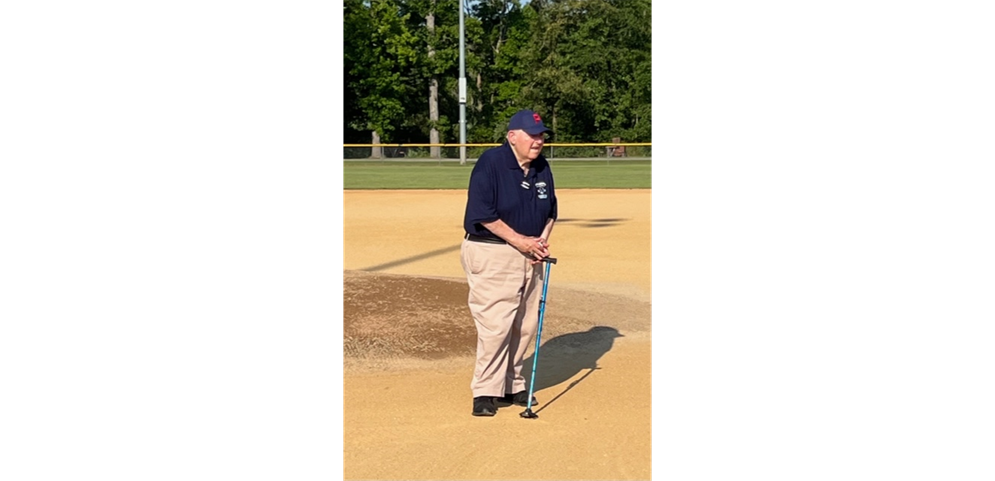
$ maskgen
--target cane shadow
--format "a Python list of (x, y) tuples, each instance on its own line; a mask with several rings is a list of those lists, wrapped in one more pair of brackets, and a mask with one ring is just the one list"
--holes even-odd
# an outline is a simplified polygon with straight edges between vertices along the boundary
[[(539, 358), (536, 366), (534, 392), (561, 385), (583, 371), (587, 371), (582, 377), (574, 381), (550, 400), (543, 402), (540, 410), (551, 404), (598, 369), (598, 360), (611, 350), (615, 339), (623, 336), (617, 329), (607, 326), (597, 326), (585, 331), (560, 335), (541, 343), (539, 350)], [(534, 352), (523, 361), (523, 369), (526, 379), (527, 387), (531, 385), (532, 368), (535, 358)]]

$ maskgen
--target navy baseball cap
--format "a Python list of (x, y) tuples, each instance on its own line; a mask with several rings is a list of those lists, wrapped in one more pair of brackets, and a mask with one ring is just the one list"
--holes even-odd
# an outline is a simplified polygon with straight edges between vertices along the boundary
[(508, 130), (522, 130), (531, 135), (534, 135), (546, 132), (552, 133), (552, 130), (547, 128), (538, 114), (531, 110), (521, 110), (514, 114), (511, 119), (508, 126)]

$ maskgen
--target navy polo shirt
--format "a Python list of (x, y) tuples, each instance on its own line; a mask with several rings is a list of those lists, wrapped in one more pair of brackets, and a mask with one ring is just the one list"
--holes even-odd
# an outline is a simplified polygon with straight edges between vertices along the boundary
[(547, 160), (541, 155), (531, 162), (529, 173), (525, 175), (515, 157), (510, 145), (506, 142), (501, 146), (489, 149), (480, 156), (471, 172), (463, 227), (467, 233), (492, 238), (499, 238), (480, 224), (501, 219), (517, 233), (527, 236), (537, 237), (541, 235), (548, 220), (557, 218), (557, 205), (552, 174)]

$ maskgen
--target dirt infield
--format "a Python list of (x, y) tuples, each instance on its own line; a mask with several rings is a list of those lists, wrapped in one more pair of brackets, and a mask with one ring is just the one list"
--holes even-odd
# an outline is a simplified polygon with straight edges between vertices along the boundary
[(465, 191), (348, 191), (344, 193), (344, 475), (349, 479), (650, 479), (651, 418), (650, 279), (650, 190), (565, 190), (559, 191), (560, 219), (551, 237), (551, 253), (561, 261), (552, 267), (536, 382), (538, 420), (520, 419), (521, 407), (502, 408), (493, 419), (470, 416), (475, 331), (466, 306), (467, 287), (459, 261)]

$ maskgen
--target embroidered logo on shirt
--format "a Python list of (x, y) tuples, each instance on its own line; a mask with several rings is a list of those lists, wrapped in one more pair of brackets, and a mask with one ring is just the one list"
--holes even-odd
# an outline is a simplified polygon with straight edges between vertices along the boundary
[(530, 185), (528, 182), (529, 181), (522, 181), (522, 183), (520, 184), (523, 189), (529, 189)]
[(538, 192), (538, 199), (545, 199), (548, 197), (546, 185), (548, 185), (544, 182), (540, 181), (535, 184)]

